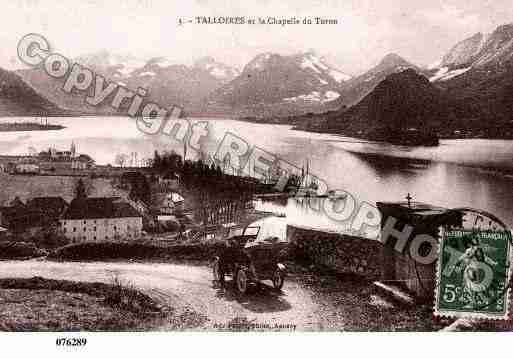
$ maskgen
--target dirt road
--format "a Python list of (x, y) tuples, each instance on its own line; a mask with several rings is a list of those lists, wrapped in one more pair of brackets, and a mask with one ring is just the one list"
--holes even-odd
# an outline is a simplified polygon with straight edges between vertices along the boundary
[(202, 329), (214, 329), (232, 322), (251, 323), (255, 325), (269, 325), (273, 330), (276, 325), (295, 326), (295, 330), (318, 330), (322, 320), (318, 316), (315, 304), (311, 297), (310, 292), (295, 281), (286, 281), (282, 292), (278, 292), (266, 286), (254, 290), (242, 297), (236, 294), (228, 282), (228, 289), (216, 288), (213, 284), (211, 271), (209, 267), (179, 264), (101, 262), (67, 262), (61, 263), (42, 260), (31, 260), (29, 261), (8, 261), (0, 262), (0, 277), (31, 277), (38, 276), (46, 278), (79, 281), (112, 283), (114, 277), (118, 277), (124, 283), (130, 283), (159, 300), (180, 311), (189, 308), (196, 312), (206, 316), (208, 320)]

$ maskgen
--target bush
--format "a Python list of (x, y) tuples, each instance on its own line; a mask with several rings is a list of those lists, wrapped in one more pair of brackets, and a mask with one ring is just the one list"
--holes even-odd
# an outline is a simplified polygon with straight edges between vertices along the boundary
[(37, 247), (47, 249), (52, 249), (64, 246), (70, 244), (70, 240), (63, 235), (63, 234), (58, 231), (47, 231), (43, 230), (32, 237), (28, 238), (27, 241), (33, 242)]
[(143, 228), (146, 232), (151, 233), (175, 233), (179, 231), (182, 227), (179, 221), (170, 220), (166, 221), (146, 221), (143, 224)]
[(5, 242), (0, 242), (0, 259), (13, 259), (32, 258), (44, 256), (47, 252), (41, 249), (37, 248), (34, 243), (9, 241)]
[(175, 232), (179, 231), (180, 227), (180, 223), (176, 221), (172, 221), (170, 220), (168, 221), (164, 221), (162, 224), (163, 232)]
[(49, 255), (49, 259), (60, 260), (68, 260), (85, 261), (127, 259), (136, 260), (146, 260), (150, 259), (165, 260), (169, 259), (184, 260), (208, 260), (219, 253), (224, 246), (224, 242), (218, 241), (212, 241), (204, 243), (186, 244), (176, 244), (164, 246), (150, 243), (140, 243), (114, 242), (106, 241), (104, 242), (78, 243), (65, 246), (56, 250)]
[[(137, 290), (133, 284), (129, 283), (123, 283), (119, 277), (114, 276), (108, 291), (105, 292), (105, 303), (111, 306), (132, 311), (141, 312), (142, 304), (147, 305), (153, 302), (148, 302), (144, 294)], [(156, 308), (156, 304), (151, 304), (151, 307)]]
[(63, 233), (54, 228), (46, 228), (40, 230), (33, 234), (25, 233), (14, 235), (12, 234), (5, 238), (5, 241), (16, 242), (20, 243), (22, 242), (34, 244), (37, 248), (44, 249), (53, 249), (64, 246), (70, 244), (70, 240), (63, 235)]
[(52, 249), (62, 247), (67, 245), (71, 243), (71, 241), (63, 235), (57, 234), (49, 236), (45, 236), (37, 241), (38, 242), (34, 241), (34, 243), (43, 248)]

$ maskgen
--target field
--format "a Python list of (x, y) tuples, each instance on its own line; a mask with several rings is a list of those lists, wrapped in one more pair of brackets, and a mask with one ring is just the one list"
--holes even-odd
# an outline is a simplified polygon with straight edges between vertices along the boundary
[[(35, 197), (50, 196), (59, 196), (69, 202), (74, 198), (74, 190), (78, 177), (60, 176), (29, 176), (0, 174), (0, 187), (3, 191), (0, 191), (0, 205), (6, 205), (17, 196), (24, 202), (28, 199)], [(109, 179), (102, 178), (86, 179), (86, 185), (90, 190), (89, 195), (93, 197), (122, 195), (119, 191), (112, 186)]]
[(201, 317), (192, 312), (178, 316), (173, 309), (161, 305), (145, 294), (116, 280), (112, 284), (96, 283), (82, 283), (78, 282), (53, 280), (36, 277), (25, 279), (0, 279), (0, 331), (100, 331), (149, 330), (164, 327), (175, 329), (183, 329), (195, 327), (203, 322)]
[(101, 299), (87, 294), (45, 290), (5, 289), (0, 291), (0, 300), (3, 304), (0, 310), (0, 315), (3, 319), (0, 323), (0, 331), (42, 331), (113, 330), (144, 329), (134, 313), (122, 312), (102, 303)]

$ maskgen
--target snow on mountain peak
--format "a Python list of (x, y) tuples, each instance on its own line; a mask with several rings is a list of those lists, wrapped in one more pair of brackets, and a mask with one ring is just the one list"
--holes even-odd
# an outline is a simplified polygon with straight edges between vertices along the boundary
[(439, 66), (444, 67), (449, 66), (460, 66), (471, 63), (476, 55), (482, 50), (483, 46), (486, 41), (487, 37), (481, 33), (477, 33), (471, 37), (461, 41), (451, 48), (449, 52), (443, 57)]
[(85, 66), (88, 66), (101, 73), (116, 77), (127, 77), (135, 70), (145, 65), (145, 61), (131, 55), (123, 54), (116, 54), (112, 53), (107, 50), (100, 50), (100, 51), (93, 53), (83, 55), (76, 58), (75, 61)]
[(194, 67), (208, 72), (214, 77), (220, 80), (229, 81), (239, 75), (239, 71), (235, 68), (222, 63), (217, 61), (211, 56), (207, 56), (198, 60), (194, 63)]
[(352, 78), (351, 76), (339, 71), (334, 69), (330, 69), (330, 75), (338, 82), (344, 82), (349, 80)]
[(148, 64), (156, 65), (162, 68), (166, 68), (172, 66), (173, 64), (170, 60), (164, 57), (156, 57), (158, 58), (154, 58), (149, 61), (148, 60)]
[(299, 96), (285, 98), (283, 99), (285, 102), (294, 103), (300, 101), (308, 102), (313, 103), (324, 103), (332, 101), (340, 97), (339, 93), (335, 91), (330, 90), (323, 93), (317, 91), (313, 91), (308, 94), (299, 95)]
[(259, 70), (264, 69), (268, 62), (273, 58), (276, 58), (281, 56), (276, 54), (270, 53), (264, 53), (259, 55), (258, 55), (245, 66), (244, 70)]
[(341, 82), (349, 80), (352, 77), (336, 69), (327, 63), (324, 59), (313, 52), (310, 51), (302, 55), (300, 66), (304, 69), (310, 69), (319, 74), (326, 74), (337, 82)]
[(327, 70), (330, 68), (325, 64), (323, 63), (321, 59), (314, 54), (310, 53), (306, 53), (303, 57), (303, 59), (301, 63), (301, 67), (304, 68), (309, 68), (313, 70), (318, 73), (322, 73), (322, 70)]
[(449, 67), (444, 67), (439, 69), (437, 73), (429, 79), (430, 82), (445, 81), (459, 76), (467, 72), (472, 68), (468, 67), (456, 69), (449, 71)]
[(442, 59), (438, 59), (438, 60), (428, 65), (427, 68), (428, 70), (432, 70), (439, 69), (442, 63)]
[[(459, 42), (448, 51), (443, 57), (439, 65), (430, 69), (443, 69), (449, 67), (448, 72), (454, 77), (466, 72), (470, 68), (482, 68), (488, 66), (495, 66), (505, 64), (513, 59), (513, 24), (506, 24), (497, 27), (491, 34), (485, 34), (480, 32)], [(447, 74), (441, 74), (440, 71), (431, 78), (432, 81), (443, 81), (447, 79)]]

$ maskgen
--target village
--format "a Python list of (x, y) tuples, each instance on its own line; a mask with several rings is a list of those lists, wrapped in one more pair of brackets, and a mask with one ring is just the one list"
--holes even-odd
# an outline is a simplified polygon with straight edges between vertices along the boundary
[[(36, 193), (6, 191), (0, 207), (0, 238), (38, 243), (38, 238), (59, 238), (58, 244), (106, 240), (133, 240), (145, 238), (149, 235), (162, 239), (214, 238), (220, 229), (235, 225), (251, 207), (252, 196), (259, 186), (256, 180), (225, 175), (217, 168), (198, 162), (188, 161), (184, 164), (181, 157), (175, 153), (155, 154), (155, 158), (141, 166), (125, 166), (122, 160), (117, 167), (96, 165), (93, 157), (78, 152), (75, 144), (71, 143), (69, 150), (58, 150), (54, 148), (26, 155), (0, 155), (0, 176), (11, 179), (11, 183), (27, 181), (33, 183), (38, 182)], [(212, 190), (195, 182), (221, 181), (220, 177), (231, 186), (238, 185), (238, 192), (230, 194)], [(68, 185), (55, 186), (59, 181)]]

